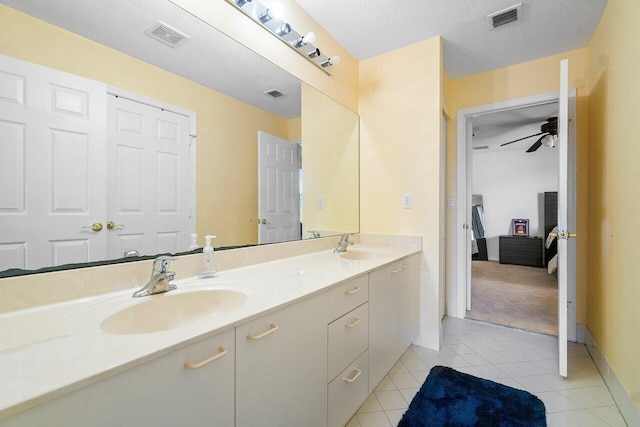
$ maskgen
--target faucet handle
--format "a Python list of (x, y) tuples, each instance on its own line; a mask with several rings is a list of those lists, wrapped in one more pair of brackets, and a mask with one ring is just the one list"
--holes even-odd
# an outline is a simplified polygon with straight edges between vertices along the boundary
[(155, 257), (153, 264), (153, 273), (162, 273), (167, 272), (170, 264), (170, 262), (175, 260), (175, 257), (167, 256), (161, 256), (156, 258)]

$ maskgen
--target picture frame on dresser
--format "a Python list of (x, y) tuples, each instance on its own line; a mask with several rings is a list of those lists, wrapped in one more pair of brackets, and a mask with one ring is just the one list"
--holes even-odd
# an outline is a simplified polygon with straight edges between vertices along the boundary
[(529, 219), (512, 219), (512, 236), (518, 236), (529, 237)]

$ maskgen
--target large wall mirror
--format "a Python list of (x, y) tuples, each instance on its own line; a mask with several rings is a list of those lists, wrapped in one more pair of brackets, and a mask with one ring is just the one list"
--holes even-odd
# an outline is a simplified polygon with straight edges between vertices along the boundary
[[(176, 186), (171, 161), (158, 161), (153, 184), (138, 185), (138, 193), (163, 202), (162, 189), (185, 197), (173, 204), (187, 215), (188, 232), (199, 234), (198, 245), (202, 246), (206, 234), (216, 235), (215, 247), (241, 246), (309, 238), (359, 231), (359, 116), (167, 0), (105, 0), (98, 2), (76, 1), (0, 0), (0, 20), (5, 29), (0, 46), (0, 54), (103, 84), (107, 89), (105, 106), (91, 109), (90, 114), (105, 114), (117, 93), (131, 94), (135, 102), (172, 106), (187, 118), (182, 127), (189, 127), (186, 137), (196, 142), (189, 156), (190, 186)], [(5, 149), (5, 183), (12, 179), (12, 186), (0, 184), (0, 200), (19, 200), (16, 194), (23, 193), (22, 203), (0, 205), (0, 272), (11, 269), (31, 270), (75, 262), (92, 262), (123, 257), (127, 247), (121, 244), (101, 253), (91, 239), (128, 232), (133, 226), (126, 217), (110, 218), (109, 211), (122, 197), (105, 183), (100, 198), (105, 212), (89, 208), (75, 211), (73, 225), (55, 226), (44, 216), (34, 219), (33, 228), (14, 221), (17, 216), (26, 216), (35, 205), (42, 205), (50, 216), (53, 187), (69, 189), (94, 168), (74, 169), (80, 156), (72, 143), (65, 150), (76, 157), (62, 158), (63, 150), (56, 151), (53, 161), (66, 181), (52, 184), (46, 173), (30, 173), (29, 156), (21, 156), (14, 142), (16, 120), (2, 105), (8, 87), (14, 87), (16, 73), (5, 73), (9, 83), (0, 88), (0, 149)], [(163, 243), (137, 251), (142, 255), (186, 251), (191, 242), (188, 236), (172, 237), (173, 229), (154, 224), (149, 232), (169, 236)], [(178, 31), (187, 37), (174, 48), (145, 34), (156, 24), (165, 25), (156, 32)], [(296, 157), (297, 165), (287, 170), (268, 163), (279, 143), (287, 150), (286, 158)], [(24, 244), (27, 234), (45, 235), (51, 228), (68, 228), (71, 233), (44, 240), (39, 247)], [(66, 242), (85, 241), (78, 249), (64, 250)], [(29, 251), (40, 251), (39, 262), (30, 262)], [(119, 180), (118, 187), (130, 190), (135, 185)], [(99, 169), (113, 168), (107, 156)], [(172, 136), (174, 127), (163, 127), (164, 135)], [(101, 232), (88, 228), (97, 222), (103, 225)], [(115, 136), (105, 130), (105, 143)], [(190, 121), (189, 112), (195, 113), (196, 123)], [(128, 136), (115, 134), (119, 142)], [(182, 36), (163, 35), (173, 40)], [(15, 166), (24, 157), (24, 166)], [(25, 176), (22, 184), (15, 176)], [(161, 117), (162, 124), (172, 122)]]

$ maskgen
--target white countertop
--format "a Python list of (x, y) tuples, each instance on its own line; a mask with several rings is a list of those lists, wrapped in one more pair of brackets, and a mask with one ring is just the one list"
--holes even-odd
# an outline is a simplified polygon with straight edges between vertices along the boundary
[(272, 311), (403, 258), (421, 252), (413, 245), (385, 246), (368, 244), (355, 246), (348, 249), (382, 249), (389, 252), (389, 257), (369, 260), (347, 260), (329, 250), (220, 272), (217, 278), (200, 280), (196, 277), (174, 281), (179, 288), (171, 293), (187, 292), (198, 289), (233, 289), (241, 291), (247, 295), (246, 303), (228, 313), (207, 317), (168, 331), (129, 335), (108, 334), (101, 331), (99, 325), (106, 315), (126, 305), (139, 303), (147, 297), (133, 299), (131, 295), (134, 289), (7, 313), (0, 315), (0, 382), (2, 389), (0, 396), (0, 420), (41, 403), (135, 366), (203, 338), (229, 329)]

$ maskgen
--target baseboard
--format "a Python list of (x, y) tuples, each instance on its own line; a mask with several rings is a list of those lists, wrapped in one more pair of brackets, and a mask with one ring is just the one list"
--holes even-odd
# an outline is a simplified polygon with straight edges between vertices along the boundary
[(577, 343), (586, 344), (586, 338), (587, 330), (586, 325), (582, 324), (576, 323), (576, 341)]
[(440, 326), (439, 328), (423, 327), (420, 328), (420, 333), (417, 338), (413, 342), (413, 344), (431, 349), (437, 351), (441, 348), (442, 332), (442, 327)]
[(640, 426), (640, 411), (635, 405), (633, 401), (620, 382), (616, 374), (601, 351), (598, 344), (590, 333), (589, 329), (585, 327), (585, 341), (586, 347), (600, 372), (610, 392), (624, 419), (629, 426)]

